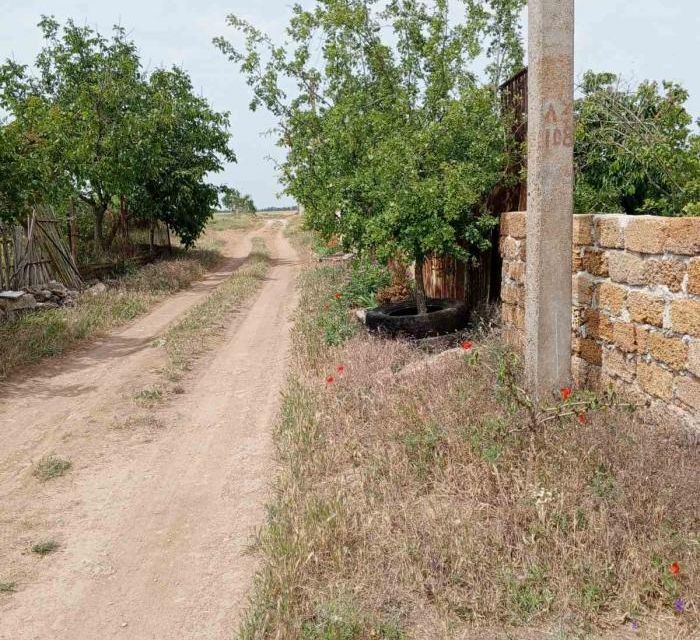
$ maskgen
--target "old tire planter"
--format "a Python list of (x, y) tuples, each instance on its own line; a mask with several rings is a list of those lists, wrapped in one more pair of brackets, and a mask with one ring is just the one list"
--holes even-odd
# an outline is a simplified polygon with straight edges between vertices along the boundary
[(418, 338), (441, 335), (458, 331), (467, 325), (469, 317), (467, 306), (463, 301), (452, 299), (427, 299), (428, 313), (423, 315), (418, 314), (415, 301), (407, 301), (394, 304), (384, 305), (368, 311), (366, 315), (366, 325), (370, 331), (387, 334), (393, 336), (408, 336)]

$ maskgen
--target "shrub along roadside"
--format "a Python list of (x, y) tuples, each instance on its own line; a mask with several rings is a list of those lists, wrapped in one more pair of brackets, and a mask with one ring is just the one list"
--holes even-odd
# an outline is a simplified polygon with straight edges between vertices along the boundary
[(97, 295), (83, 295), (75, 307), (54, 309), (41, 312), (27, 314), (12, 322), (0, 324), (0, 380), (5, 379), (15, 371), (48, 357), (59, 355), (80, 342), (121, 325), (144, 313), (166, 296), (181, 290), (197, 280), (220, 261), (221, 255), (217, 252), (209, 250), (196, 250), (183, 253), (177, 253), (175, 257), (147, 265), (119, 279), (116, 285)]
[[(697, 536), (700, 507), (700, 452), (674, 427), (651, 431), (625, 410), (608, 409), (549, 423), (545, 429), (531, 431), (528, 416), (509, 391), (505, 353), (495, 338), (441, 364), (396, 377), (392, 374), (420, 357), (411, 347), (358, 334), (339, 344), (329, 343), (323, 318), (333, 309), (347, 270), (324, 266), (310, 268), (302, 275), (300, 309), (294, 332), (293, 376), (286, 391), (275, 439), (281, 471), (257, 549), (262, 559), (250, 612), (240, 631), (244, 640), (285, 637), (306, 640), (421, 637), (456, 638), (547, 637), (550, 630), (560, 637), (621, 637), (624, 630), (640, 629), (640, 638), (663, 630), (671, 637), (690, 637), (699, 623), (696, 597), (700, 590), (700, 561)], [(566, 413), (586, 396), (575, 393), (562, 402)]]

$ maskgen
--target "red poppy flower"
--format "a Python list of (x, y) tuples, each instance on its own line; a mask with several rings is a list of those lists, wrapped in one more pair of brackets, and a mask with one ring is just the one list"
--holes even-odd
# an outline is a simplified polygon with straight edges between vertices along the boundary
[(343, 365), (339, 365), (337, 368), (337, 372), (342, 375), (343, 374), (345, 373), (345, 366)]
[(466, 340), (461, 343), (461, 348), (466, 351), (467, 351), (471, 350), (473, 346), (473, 342)]
[(678, 575), (680, 572), (680, 564), (677, 562), (673, 562), (669, 567), (669, 572), (673, 575)]
[(329, 384), (329, 385), (334, 383), (335, 381), (335, 380), (334, 376), (330, 375), (326, 378), (326, 383)]
[(572, 392), (571, 388), (567, 387), (560, 389), (560, 391), (561, 397), (563, 401), (567, 401), (570, 397)]
[(335, 295), (335, 299), (338, 300), (342, 299), (342, 294), (340, 293), (336, 293)]
[(579, 414), (578, 417), (578, 421), (580, 425), (585, 425), (586, 423), (586, 415), (584, 414)]

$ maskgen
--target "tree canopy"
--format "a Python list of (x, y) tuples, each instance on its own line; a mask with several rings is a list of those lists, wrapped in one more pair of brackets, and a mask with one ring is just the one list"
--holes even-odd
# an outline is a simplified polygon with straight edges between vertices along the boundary
[(257, 209), (251, 196), (247, 194), (243, 194), (237, 189), (230, 187), (222, 187), (222, 206), (228, 211), (239, 213), (255, 213)]
[(0, 126), (0, 156), (6, 161), (0, 181), (0, 216), (19, 217), (32, 205), (47, 204), (62, 208), (73, 198), (81, 200), (93, 210), (95, 241), (104, 247), (110, 240), (103, 227), (106, 210), (118, 200), (126, 203), (127, 214), (165, 223), (190, 245), (201, 232), (217, 201), (219, 188), (206, 182), (207, 175), (222, 170), (222, 161), (236, 159), (229, 147), (228, 114), (214, 112), (205, 100), (195, 94), (189, 77), (181, 68), (157, 69), (149, 74), (143, 70), (136, 46), (121, 27), (115, 27), (108, 38), (86, 26), (79, 26), (69, 19), (63, 27), (52, 17), (43, 17), (39, 24), (45, 42), (35, 61), (36, 72), (11, 60), (0, 66), (0, 105), (10, 116)]
[(577, 179), (576, 190), (576, 206), (579, 211), (618, 211), (630, 214), (644, 213), (658, 215), (700, 215), (700, 136), (692, 130), (693, 121), (685, 106), (688, 92), (676, 83), (643, 82), (634, 89), (627, 88), (616, 74), (587, 72), (583, 79), (580, 98), (576, 102), (577, 119), (575, 149)]
[[(219, 37), (215, 42), (246, 75), (254, 93), (251, 108), (267, 107), (279, 120), (279, 143), (289, 150), (281, 171), (287, 192), (305, 207), (308, 225), (326, 235), (338, 234), (345, 245), (359, 251), (370, 251), (384, 260), (400, 252), (416, 261), (419, 270), (427, 254), (477, 256), (487, 247), (495, 219), (486, 208), (487, 196), (504, 177), (507, 164), (507, 135), (498, 111), (497, 81), (523, 66), (518, 17), (523, 0), (469, 0), (465, 2), (398, 0), (382, 3), (372, 0), (319, 0), (311, 11), (296, 5), (288, 30), (291, 46), (279, 46), (254, 26), (233, 15), (227, 21), (245, 37), (242, 49)], [(477, 63), (478, 58), (487, 58), (486, 81), (480, 80)], [(426, 309), (418, 277), (418, 305)], [(453, 13), (461, 8), (462, 16), (455, 21)]]

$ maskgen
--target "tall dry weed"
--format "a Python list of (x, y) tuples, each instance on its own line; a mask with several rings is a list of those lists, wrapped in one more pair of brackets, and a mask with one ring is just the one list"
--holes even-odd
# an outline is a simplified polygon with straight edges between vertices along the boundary
[[(510, 382), (503, 376), (506, 351), (495, 336), (484, 338), (468, 353), (430, 358), (412, 346), (356, 333), (340, 346), (328, 341), (323, 318), (343, 277), (343, 272), (324, 267), (309, 269), (301, 282), (301, 305), (295, 332), (294, 374), (286, 393), (276, 438), (282, 470), (257, 549), (263, 560), (249, 617), (241, 629), (241, 638), (359, 639), (364, 638), (469, 638), (698, 637), (700, 596), (700, 453), (697, 438), (672, 425), (654, 429), (626, 410), (593, 401), (589, 395), (575, 393), (567, 406), (598, 407), (579, 420), (577, 411), (533, 429), (529, 412), (512, 395), (520, 374), (515, 366)], [(675, 561), (681, 569), (676, 575), (670, 569)]]

